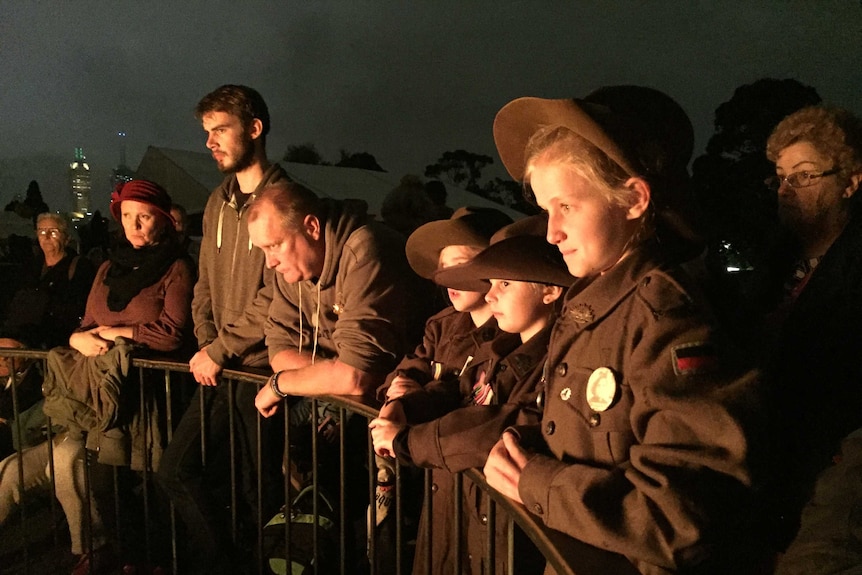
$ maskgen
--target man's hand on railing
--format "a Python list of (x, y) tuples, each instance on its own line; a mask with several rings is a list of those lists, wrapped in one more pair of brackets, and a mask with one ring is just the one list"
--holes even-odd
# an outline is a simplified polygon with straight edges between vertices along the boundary
[(218, 376), (223, 368), (212, 360), (206, 351), (206, 346), (195, 354), (189, 362), (189, 368), (195, 379), (199, 384), (207, 386), (216, 386)]
[(522, 470), (527, 464), (527, 454), (521, 447), (515, 435), (509, 432), (504, 432), (501, 438), (492, 449), (487, 460), (483, 470), (488, 484), (499, 492), (513, 500), (524, 504), (519, 494), (519, 482)]

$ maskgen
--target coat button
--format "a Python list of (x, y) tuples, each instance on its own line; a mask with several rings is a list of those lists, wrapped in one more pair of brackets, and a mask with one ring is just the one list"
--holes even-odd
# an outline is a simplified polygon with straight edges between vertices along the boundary
[(556, 371), (557, 375), (561, 376), (565, 376), (567, 372), (567, 365), (566, 363), (562, 363), (557, 366)]
[(543, 513), (543, 509), (541, 505), (537, 503), (533, 505), (533, 512), (538, 515), (542, 515)]
[(545, 404), (544, 397), (545, 399), (544, 391), (540, 391), (537, 396), (536, 399), (536, 404), (539, 409), (543, 409)]
[(436, 493), (437, 492), (439, 488), (437, 484), (435, 482), (431, 487), (431, 491), (432, 493)]
[(597, 413), (593, 413), (590, 417), (589, 421), (589, 425), (592, 427), (596, 427), (600, 424), (601, 420), (601, 416)]
[(644, 278), (641, 283), (642, 287), (645, 287), (649, 285), (651, 280), (652, 279), (648, 276)]
[(488, 518), (487, 514), (482, 514), (480, 518), (481, 524), (483, 525), (487, 525), (488, 523)]
[(554, 421), (549, 421), (546, 426), (546, 431), (547, 435), (553, 435), (555, 431), (555, 425)]

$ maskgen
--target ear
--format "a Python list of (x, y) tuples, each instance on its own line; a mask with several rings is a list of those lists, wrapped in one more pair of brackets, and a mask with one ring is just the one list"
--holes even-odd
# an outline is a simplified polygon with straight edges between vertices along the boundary
[(559, 286), (549, 285), (545, 285), (542, 289), (543, 295), (542, 300), (545, 305), (549, 305), (553, 303), (560, 298), (563, 292), (563, 288)]
[(321, 237), (321, 230), (320, 221), (316, 216), (309, 214), (305, 216), (303, 223), (303, 227), (307, 235), (315, 241), (318, 241)]
[(862, 172), (858, 172), (850, 175), (850, 181), (848, 185), (842, 194), (844, 198), (849, 198), (853, 197), (858, 190), (862, 181)]
[(248, 134), (251, 139), (254, 140), (258, 139), (261, 135), (263, 131), (263, 126), (261, 120), (257, 118), (253, 118), (249, 126), (248, 130)]
[(649, 185), (644, 179), (637, 177), (632, 177), (623, 185), (630, 190), (632, 198), (632, 202), (627, 210), (626, 218), (629, 220), (635, 220), (640, 218), (647, 211), (651, 198), (651, 190)]

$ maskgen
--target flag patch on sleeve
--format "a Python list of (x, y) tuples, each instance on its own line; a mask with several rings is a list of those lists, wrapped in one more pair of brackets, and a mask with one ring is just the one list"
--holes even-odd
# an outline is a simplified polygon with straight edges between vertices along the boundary
[(702, 373), (713, 371), (718, 365), (718, 358), (713, 345), (708, 343), (698, 342), (679, 345), (672, 348), (672, 357), (674, 370), (677, 375), (686, 375)]

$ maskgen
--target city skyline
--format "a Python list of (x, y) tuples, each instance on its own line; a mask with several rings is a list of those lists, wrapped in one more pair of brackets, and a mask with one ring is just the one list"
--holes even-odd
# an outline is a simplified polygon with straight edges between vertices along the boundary
[(273, 123), (268, 145), (271, 159), (279, 159), (290, 145), (312, 142), (326, 159), (337, 159), (339, 150), (372, 153), (382, 167), (395, 174), (419, 174), (445, 151), (461, 148), (496, 159), (488, 175), (504, 176), (490, 134), (494, 114), (507, 100), (524, 95), (554, 97), (581, 96), (602, 85), (628, 83), (647, 84), (670, 93), (688, 110), (696, 131), (695, 155), (701, 154), (712, 131), (713, 111), (740, 86), (763, 77), (794, 78), (817, 89), (824, 101), (860, 112), (862, 4), (848, 0), (827, 0), (817, 3), (781, 0), (674, 3), (610, 2), (547, 3), (520, 1), (392, 5), (388, 3), (335, 1), (304, 4), (190, 2), (181, 4), (116, 2), (109, 5), (86, 0), (73, 4), (13, 3), (5, 7), (0, 29), (0, 71), (6, 88), (0, 95), (0, 131), (0, 202), (25, 192), (30, 179), (38, 180), (51, 207), (64, 197), (44, 165), (52, 163), (62, 172), (76, 147), (83, 147), (93, 171), (94, 192), (108, 190), (112, 170), (120, 162), (116, 132), (126, 132), (128, 165), (134, 170), (148, 145), (205, 152), (203, 134), (191, 111), (200, 97), (222, 83), (245, 83), (258, 89), (270, 105)]

